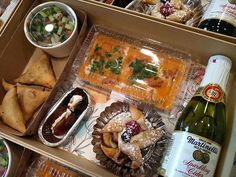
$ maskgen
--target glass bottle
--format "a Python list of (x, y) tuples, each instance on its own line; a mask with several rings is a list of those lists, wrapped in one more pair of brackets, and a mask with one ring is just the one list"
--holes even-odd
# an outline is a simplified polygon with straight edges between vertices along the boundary
[(231, 36), (235, 36), (236, 38), (236, 8), (235, 1), (233, 0), (212, 0), (202, 18), (200, 23), (198, 27), (203, 29), (219, 33)]
[(221, 149), (222, 144), (224, 140), (224, 136), (226, 128), (225, 94), (226, 84), (227, 84), (230, 70), (232, 64), (230, 59), (221, 55), (216, 55), (209, 58), (205, 74), (199, 88), (182, 113), (177, 122), (175, 129), (173, 133), (161, 168), (159, 174), (166, 177), (187, 177), (185, 176), (207, 177), (214, 176), (215, 170)]

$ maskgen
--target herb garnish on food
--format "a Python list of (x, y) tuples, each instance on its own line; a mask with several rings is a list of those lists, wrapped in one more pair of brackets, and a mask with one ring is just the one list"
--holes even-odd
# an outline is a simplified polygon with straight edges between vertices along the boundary
[(94, 52), (97, 52), (103, 48), (101, 47), (100, 47), (97, 43), (94, 50)]
[(104, 74), (104, 70), (105, 62), (103, 55), (102, 57), (101, 55), (99, 61), (94, 61), (92, 62), (91, 71), (93, 73), (97, 71), (102, 75)]
[[(120, 56), (116, 59), (113, 58), (113, 54), (119, 51), (120, 47), (121, 46), (115, 46), (113, 49), (113, 53), (107, 52), (105, 52), (103, 56), (102, 54), (99, 59), (100, 60), (94, 60), (94, 56), (96, 56), (96, 54), (91, 56), (91, 73), (93, 73), (97, 71), (102, 75), (104, 74), (104, 69), (108, 69), (114, 74), (120, 74), (121, 72), (122, 66), (122, 62), (123, 58), (124, 57)], [(102, 47), (97, 44), (96, 45), (94, 51), (94, 53), (99, 52), (97, 51), (102, 50)], [(107, 62), (105, 62), (105, 58), (109, 58), (107, 60)]]
[(157, 73), (157, 67), (149, 64), (144, 64), (141, 60), (137, 59), (128, 66), (133, 68), (133, 72), (131, 76), (130, 75), (129, 80), (131, 83), (135, 83), (137, 79), (140, 80), (142, 80), (146, 78), (154, 78), (155, 80)]
[(120, 48), (120, 46), (115, 46), (113, 50), (113, 53), (118, 52)]
[(6, 148), (1, 139), (0, 141), (0, 176), (5, 176), (4, 174), (6, 173), (9, 161), (8, 153)]
[(122, 67), (122, 63), (123, 57), (118, 57), (118, 58), (117, 60), (111, 59), (110, 58), (106, 64), (105, 68), (109, 68), (110, 71), (115, 74), (120, 74), (121, 72)]

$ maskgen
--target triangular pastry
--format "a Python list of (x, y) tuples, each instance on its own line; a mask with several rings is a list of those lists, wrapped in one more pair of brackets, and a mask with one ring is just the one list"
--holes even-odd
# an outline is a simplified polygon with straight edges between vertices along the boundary
[(42, 55), (39, 59), (28, 68), (25, 73), (24, 73), (17, 79), (14, 81), (21, 83), (27, 84), (31, 84), (43, 86), (50, 88), (53, 88), (54, 84), (55, 86), (56, 81), (51, 65), (49, 60), (47, 56), (46, 55)]
[(17, 99), (17, 94), (15, 86), (8, 91), (3, 99), (1, 108), (2, 110), (1, 114), (3, 122), (13, 128), (21, 132), (22, 133), (24, 133), (26, 130), (24, 117)]
[(41, 87), (37, 87), (27, 86), (19, 85), (21, 86), (17, 86), (17, 92), (19, 103), (22, 109), (23, 114), (26, 122), (29, 120), (38, 108), (47, 98), (50, 92)]
[(2, 84), (3, 88), (7, 91), (14, 87), (14, 85), (7, 82), (6, 82), (4, 78), (2, 80)]

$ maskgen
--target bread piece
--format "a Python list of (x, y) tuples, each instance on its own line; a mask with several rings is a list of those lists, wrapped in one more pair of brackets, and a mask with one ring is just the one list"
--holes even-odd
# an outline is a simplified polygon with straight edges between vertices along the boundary
[(25, 73), (24, 73), (17, 79), (15, 81), (20, 83), (27, 84), (31, 84), (38, 85), (46, 87), (51, 88), (55, 85), (56, 81), (51, 65), (49, 60), (47, 56), (46, 55), (42, 55), (39, 59), (28, 68)]
[(26, 86), (20, 85), (21, 86), (17, 86), (17, 93), (20, 106), (21, 106), (25, 121), (27, 122), (32, 116), (42, 103), (46, 100), (49, 95), (50, 92), (41, 87)]
[(17, 94), (15, 86), (8, 91), (3, 99), (2, 104), (2, 112), (1, 114), (3, 122), (13, 128), (23, 133), (26, 131), (25, 121), (19, 104), (17, 98)]
[(166, 19), (177, 22), (182, 23), (184, 23), (191, 18), (191, 11), (183, 10), (178, 10), (176, 11), (172, 14), (166, 17)]

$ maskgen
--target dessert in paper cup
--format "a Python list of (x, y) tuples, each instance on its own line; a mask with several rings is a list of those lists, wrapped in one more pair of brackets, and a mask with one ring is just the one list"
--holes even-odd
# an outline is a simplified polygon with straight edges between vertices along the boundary
[(157, 174), (157, 169), (160, 165), (160, 161), (164, 150), (167, 137), (163, 122), (161, 120), (161, 116), (156, 112), (155, 108), (147, 105), (141, 105), (135, 106), (131, 104), (122, 102), (115, 102), (105, 109), (100, 115), (94, 127), (92, 144), (95, 145), (93, 149), (96, 154), (96, 157), (100, 162), (104, 166), (117, 175), (122, 176), (147, 176)]

